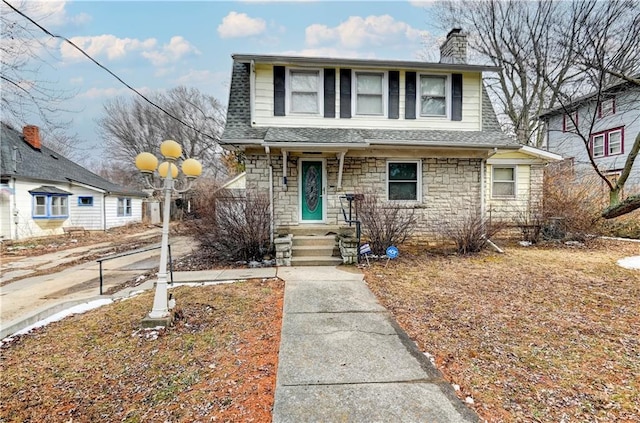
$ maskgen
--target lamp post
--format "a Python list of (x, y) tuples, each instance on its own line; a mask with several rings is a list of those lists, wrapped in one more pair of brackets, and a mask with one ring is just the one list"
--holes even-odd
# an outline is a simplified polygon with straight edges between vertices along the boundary
[[(179, 190), (175, 185), (175, 181), (179, 174), (179, 170), (175, 163), (182, 156), (182, 147), (176, 141), (168, 140), (161, 143), (160, 150), (165, 161), (158, 166), (158, 160), (152, 153), (144, 152), (137, 155), (135, 161), (136, 166), (143, 175), (147, 186), (154, 190), (162, 190), (164, 194), (164, 206), (160, 261), (152, 310), (143, 321), (143, 326), (169, 325), (171, 321), (168, 304), (167, 285), (167, 260), (168, 252), (170, 204), (172, 192), (183, 193), (191, 189), (193, 182), (202, 173), (202, 166), (197, 160), (189, 158), (182, 162), (182, 172), (187, 179), (185, 186)], [(164, 183), (158, 188), (152, 184), (150, 177), (157, 170)]]

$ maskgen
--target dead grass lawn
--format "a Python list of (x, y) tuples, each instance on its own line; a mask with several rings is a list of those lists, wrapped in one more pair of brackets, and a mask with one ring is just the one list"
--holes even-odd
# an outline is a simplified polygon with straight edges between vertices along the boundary
[(21, 337), (0, 349), (0, 422), (86, 422), (109, 421), (140, 422), (180, 422), (217, 421), (270, 422), (275, 382), (280, 334), (284, 283), (275, 279), (195, 288), (181, 287), (173, 290), (182, 316), (169, 331), (140, 331), (140, 321), (151, 308), (152, 292), (80, 315), (73, 316)]
[(615, 261), (625, 256), (640, 255), (640, 243), (597, 241), (584, 248), (552, 247), (508, 248), (506, 254), (485, 253), (468, 257), (423, 254), (405, 255), (384, 268), (379, 262), (366, 270), (366, 280), (374, 292), (423, 351), (433, 354), (437, 365), (451, 383), (459, 385), (461, 398), (473, 397), (475, 411), (490, 422), (534, 421), (547, 422), (640, 422), (640, 271), (623, 269)]

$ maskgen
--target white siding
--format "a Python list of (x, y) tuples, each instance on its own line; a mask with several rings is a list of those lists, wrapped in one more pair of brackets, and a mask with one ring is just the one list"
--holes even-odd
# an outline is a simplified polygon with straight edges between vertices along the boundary
[(107, 229), (132, 223), (141, 222), (142, 220), (142, 199), (133, 197), (126, 197), (132, 199), (132, 211), (131, 216), (118, 216), (118, 198), (125, 198), (125, 196), (110, 196), (112, 195), (106, 197), (105, 201), (106, 221), (106, 227)]
[[(77, 187), (74, 191), (74, 195), (70, 197), (70, 211), (69, 226), (79, 226), (89, 230), (104, 230), (103, 207), (103, 194), (94, 190), (81, 187)], [(93, 197), (93, 206), (80, 206), (78, 203), (80, 197)]]
[[(481, 73), (463, 73), (463, 106), (462, 121), (452, 121), (448, 118), (430, 117), (417, 117), (417, 119), (405, 119), (405, 71), (400, 71), (399, 119), (391, 119), (381, 116), (372, 117), (356, 116), (352, 114), (351, 119), (340, 118), (339, 102), (340, 98), (339, 69), (336, 69), (336, 116), (333, 120), (319, 116), (274, 116), (274, 100), (273, 69), (272, 65), (256, 65), (255, 92), (255, 107), (254, 126), (293, 127), (369, 128), (388, 129), (429, 129), (446, 130), (477, 131), (481, 129)], [(439, 72), (427, 72), (432, 75)]]

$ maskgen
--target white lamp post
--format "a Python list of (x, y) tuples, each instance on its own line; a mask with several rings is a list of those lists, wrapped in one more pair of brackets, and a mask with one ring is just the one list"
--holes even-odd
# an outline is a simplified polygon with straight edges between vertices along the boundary
[[(197, 160), (189, 158), (182, 162), (182, 171), (187, 179), (185, 186), (180, 190), (174, 185), (179, 172), (178, 167), (174, 163), (182, 156), (182, 148), (178, 143), (172, 140), (163, 141), (160, 147), (161, 153), (166, 161), (158, 165), (158, 160), (153, 154), (145, 152), (138, 154), (135, 160), (136, 166), (144, 176), (145, 182), (151, 189), (164, 191), (164, 206), (160, 261), (153, 306), (151, 311), (143, 323), (145, 325), (155, 326), (161, 324), (168, 325), (171, 321), (169, 312), (167, 288), (167, 268), (170, 204), (172, 192), (182, 193), (187, 191), (192, 187), (193, 181), (202, 173), (202, 166)], [(160, 187), (154, 187), (149, 177), (157, 170), (164, 184)]]

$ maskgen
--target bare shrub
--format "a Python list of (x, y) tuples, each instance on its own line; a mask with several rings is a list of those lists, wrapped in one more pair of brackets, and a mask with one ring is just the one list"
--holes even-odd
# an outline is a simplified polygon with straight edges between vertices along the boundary
[(201, 218), (195, 225), (201, 246), (211, 249), (216, 258), (228, 261), (247, 260), (261, 261), (270, 250), (270, 229), (271, 225), (268, 196), (259, 194), (245, 196), (221, 191), (206, 200), (201, 199), (199, 212)]
[(535, 244), (540, 241), (544, 224), (544, 219), (538, 207), (530, 207), (523, 210), (519, 210), (516, 215), (516, 223), (521, 233), (522, 240)]
[(506, 226), (501, 222), (493, 221), (487, 217), (483, 217), (481, 213), (472, 209), (467, 213), (462, 215), (450, 216), (452, 218), (441, 221), (438, 225), (439, 231), (445, 238), (449, 239), (455, 243), (457, 254), (463, 254), (477, 253), (486, 247), (490, 239)]
[(369, 241), (373, 254), (379, 255), (383, 255), (389, 246), (394, 245), (401, 244), (406, 241), (414, 230), (417, 223), (417, 217), (413, 208), (407, 208), (395, 202), (385, 202), (383, 205), (374, 194), (367, 194), (363, 195), (359, 195), (357, 202), (358, 217), (362, 223), (362, 228), (363, 234)]
[(600, 234), (602, 229), (601, 225), (602, 221), (600, 213), (604, 206), (603, 200), (603, 182), (593, 176), (585, 175), (578, 179), (574, 174), (572, 166), (565, 163), (557, 165), (548, 166), (545, 171), (544, 180), (544, 212), (545, 226), (542, 231), (545, 238), (567, 238), (581, 240), (585, 240), (588, 234)]

